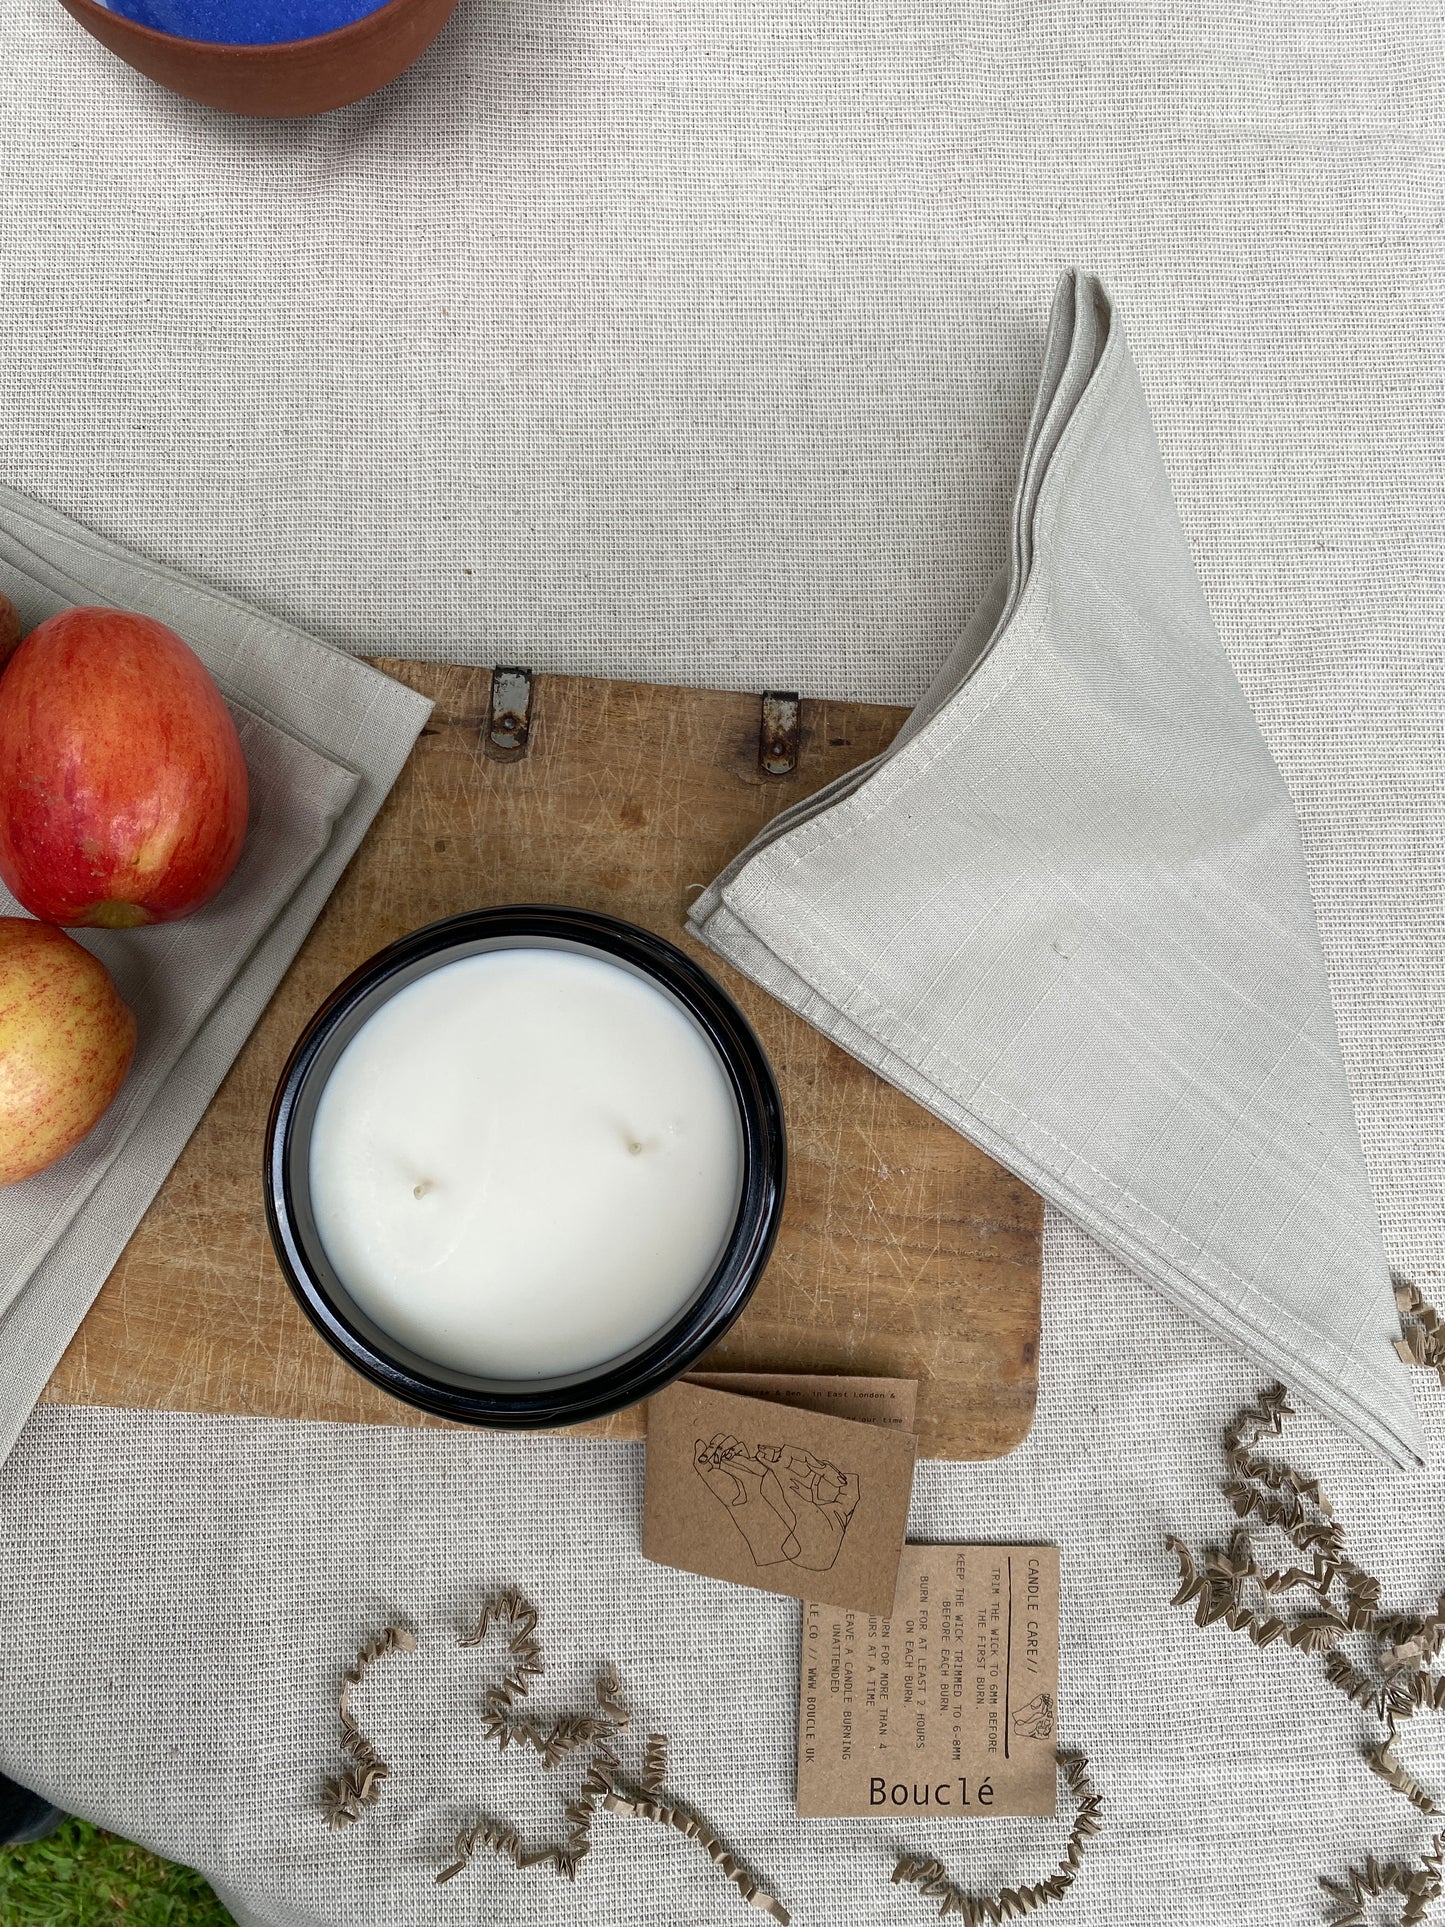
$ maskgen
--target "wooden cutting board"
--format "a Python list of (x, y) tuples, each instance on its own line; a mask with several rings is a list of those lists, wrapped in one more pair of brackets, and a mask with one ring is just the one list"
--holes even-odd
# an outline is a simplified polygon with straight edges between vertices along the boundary
[[(337, 981), (376, 950), (414, 927), (468, 908), (509, 901), (548, 901), (611, 911), (687, 947), (723, 980), (755, 1025), (778, 1073), (792, 1157), (786, 1217), (768, 1272), (742, 1319), (706, 1362), (711, 1367), (917, 1376), (921, 1449), (931, 1457), (988, 1458), (1009, 1450), (1029, 1429), (1036, 1399), (1042, 1204), (1024, 1185), (683, 935), (686, 904), (775, 813), (886, 747), (907, 713), (903, 709), (807, 700), (795, 724), (789, 705), (740, 694), (501, 672), (483, 670), (388, 660), (378, 666), (436, 700), (436, 709), (399, 782), (51, 1380), (44, 1398), (59, 1402), (423, 1426), (441, 1423), (396, 1402), (348, 1370), (294, 1305), (271, 1253), (261, 1205), (262, 1136), (271, 1094), (287, 1053), (308, 1017)], [(635, 1408), (584, 1430), (639, 1436), (642, 1414)]]

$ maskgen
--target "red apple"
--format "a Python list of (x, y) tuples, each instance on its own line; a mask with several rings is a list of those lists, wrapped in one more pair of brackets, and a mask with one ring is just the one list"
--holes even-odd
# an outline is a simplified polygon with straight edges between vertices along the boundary
[(22, 634), (19, 616), (12, 602), (0, 593), (0, 672), (5, 667), (18, 646)]
[(223, 885), (240, 855), (248, 817), (248, 774), (235, 726), (215, 684), (195, 653), (170, 628), (141, 615), (80, 606), (49, 618), (21, 643), (0, 681), (0, 877), (23, 905), (44, 920), (60, 924), (125, 927), (184, 917), (208, 901)]
[(23, 918), (0, 917), (0, 1186), (37, 1174), (69, 1151), (94, 1127), (122, 1085), (135, 1051), (136, 1023), (102, 963), (59, 929)]

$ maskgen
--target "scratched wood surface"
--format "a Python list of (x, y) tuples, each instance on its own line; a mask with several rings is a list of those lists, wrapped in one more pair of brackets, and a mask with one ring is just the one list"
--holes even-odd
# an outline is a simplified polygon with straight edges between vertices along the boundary
[[(931, 1457), (988, 1458), (1012, 1448), (1029, 1429), (1036, 1393), (1042, 1205), (1026, 1187), (683, 935), (685, 904), (774, 813), (887, 746), (905, 711), (829, 701), (804, 703), (796, 772), (778, 779), (760, 771), (758, 697), (549, 676), (535, 679), (530, 746), (523, 760), (502, 764), (482, 754), (490, 671), (389, 660), (382, 667), (435, 699), (436, 709), (398, 784), (57, 1370), (45, 1394), (48, 1401), (425, 1426), (440, 1423), (392, 1400), (344, 1366), (294, 1306), (269, 1247), (261, 1203), (262, 1136), (270, 1097), (286, 1055), (309, 1015), (339, 979), (385, 943), (430, 920), (491, 902), (552, 901), (618, 913), (685, 945), (721, 977), (753, 1021), (775, 1066), (784, 1101), (792, 1162), (785, 1222), (769, 1270), (739, 1324), (706, 1361), (714, 1369), (791, 1369), (917, 1376), (921, 1449)], [(586, 1429), (617, 1436), (641, 1433), (636, 1409)]]

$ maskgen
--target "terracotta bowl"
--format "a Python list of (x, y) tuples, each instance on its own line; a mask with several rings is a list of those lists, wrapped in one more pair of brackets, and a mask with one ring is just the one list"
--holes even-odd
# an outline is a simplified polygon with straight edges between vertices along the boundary
[(354, 103), (383, 87), (410, 66), (434, 40), (455, 9), (458, 0), (388, 0), (374, 12), (326, 34), (296, 41), (257, 45), (222, 45), (174, 36), (138, 24), (90, 0), (60, 0), (71, 16), (113, 53), (150, 78), (186, 98), (234, 113), (259, 117), (307, 117)]

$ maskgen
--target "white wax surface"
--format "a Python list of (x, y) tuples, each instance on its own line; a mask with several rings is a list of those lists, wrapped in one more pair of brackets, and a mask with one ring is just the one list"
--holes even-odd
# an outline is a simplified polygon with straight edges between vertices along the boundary
[(735, 1220), (741, 1181), (741, 1135), (736, 1100), (713, 1048), (682, 1010), (646, 980), (595, 957), (548, 949), (512, 949), (461, 959), (421, 977), (382, 1006), (344, 1050), (320, 1099), (312, 1139), (309, 1180), (318, 1232), (342, 1283), (374, 1323), (427, 1359), (459, 1371), (504, 1379), (533, 1379), (584, 1371), (624, 1355), (666, 1327), (710, 1273)]

